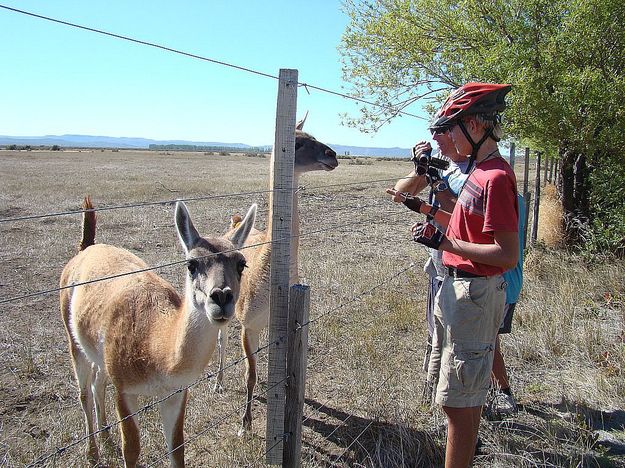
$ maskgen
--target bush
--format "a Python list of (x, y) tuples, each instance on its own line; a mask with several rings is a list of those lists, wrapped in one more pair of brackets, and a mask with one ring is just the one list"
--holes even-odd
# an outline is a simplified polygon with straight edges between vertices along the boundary
[(625, 257), (625, 164), (617, 158), (606, 158), (594, 167), (590, 175), (591, 192), (590, 201), (592, 220), (584, 232), (585, 249), (592, 253), (613, 253), (620, 257)]

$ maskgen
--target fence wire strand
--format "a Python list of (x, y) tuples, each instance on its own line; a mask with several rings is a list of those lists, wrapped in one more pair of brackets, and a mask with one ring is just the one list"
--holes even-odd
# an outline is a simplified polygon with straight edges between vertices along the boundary
[[(125, 417), (115, 421), (62, 447), (57, 448), (54, 452), (44, 455), (25, 466), (32, 467), (40, 465), (53, 458), (63, 455), (70, 449), (103, 432), (107, 431), (128, 419), (146, 412), (152, 409), (157, 405), (179, 393), (190, 389), (202, 383), (210, 380), (216, 376), (217, 372), (212, 372), (204, 375), (188, 385), (175, 390), (167, 395), (151, 402)], [(317, 321), (324, 316), (360, 299), (374, 290), (386, 284), (406, 271), (414, 267), (413, 262), (407, 267), (397, 272), (390, 277), (380, 283), (356, 296), (344, 303), (323, 313), (314, 319), (303, 323), (299, 327), (301, 328)], [(277, 345), (283, 337), (258, 348), (252, 355), (257, 355), (271, 346), (275, 344)], [(215, 424), (195, 434), (193, 438), (185, 441), (182, 445), (186, 445), (216, 426)], [(222, 369), (224, 371), (238, 365), (248, 358), (244, 356), (231, 362)], [(171, 450), (164, 454), (155, 461), (158, 461), (176, 450), (180, 446)], [(217, 421), (221, 423), (235, 412), (230, 412)], [(288, 375), (287, 377), (263, 392), (265, 393), (272, 388), (288, 379)], [(257, 394), (252, 397), (251, 401), (257, 400), (260, 395)], [(321, 410), (325, 405), (315, 408), (316, 413)], [(343, 425), (348, 420), (351, 415), (343, 421)], [(303, 422), (307, 421), (310, 416), (303, 420)], [(245, 405), (248, 403), (246, 399)], [(153, 466), (153, 464), (147, 466)]]
[[(212, 424), (211, 425), (196, 433), (181, 444), (174, 448), (162, 454), (151, 463), (146, 466), (151, 467), (155, 466), (157, 462), (169, 455), (180, 448), (187, 446), (211, 430), (216, 428), (228, 418), (235, 414), (245, 407), (249, 403), (257, 400), (259, 396), (266, 394), (271, 390), (289, 379), (289, 375), (282, 379), (266, 389), (259, 394), (254, 396), (248, 402), (248, 400), (242, 405), (235, 408), (235, 410), (228, 412)], [(279, 440), (276, 444), (280, 442)]]
[[(318, 186), (310, 186), (300, 185), (299, 187), (291, 189), (271, 189), (243, 192), (237, 192), (221, 194), (209, 195), (143, 202), (137, 202), (129, 204), (106, 206), (100, 206), (96, 208), (84, 210), (69, 210), (5, 218), (0, 219), (0, 224), (5, 224), (24, 221), (73, 215), (80, 215), (89, 212), (94, 212), (119, 210), (155, 206), (165, 206), (172, 205), (179, 201), (183, 202), (212, 200), (228, 198), (253, 196), (288, 191), (298, 192), (339, 187), (348, 187), (361, 185), (365, 186), (385, 182), (392, 182), (401, 179), (415, 178), (410, 176), (391, 179), (379, 179), (345, 183), (341, 183)], [(344, 191), (332, 191), (331, 194), (341, 193)]]
[[(55, 23), (122, 40), (162, 50), (195, 59), (231, 68), (264, 77), (279, 80), (278, 76), (223, 61), (176, 49), (155, 43), (134, 38), (124, 35), (114, 33), (91, 27), (85, 26), (70, 22), (0, 4), (0, 8), (17, 13)], [(404, 115), (416, 118), (422, 120), (428, 120), (427, 118), (401, 110), (395, 107), (376, 103), (360, 98), (307, 83), (298, 82), (296, 86), (308, 89), (314, 89), (318, 91), (387, 110), (392, 112), (396, 115)]]
[[(63, 454), (68, 450), (84, 442), (91, 437), (93, 437), (100, 433), (107, 431), (128, 419), (146, 412), (180, 392), (188, 390), (202, 383), (210, 380), (216, 376), (217, 372), (212, 372), (204, 375), (188, 385), (180, 388), (140, 408), (134, 412), (103, 427), (93, 432), (82, 437), (71, 443), (57, 449), (52, 453), (42, 456), (26, 466), (31, 467), (39, 465), (52, 458)], [(250, 355), (256, 355), (274, 345), (280, 344), (278, 339), (258, 348), (255, 352)], [(224, 371), (237, 365), (246, 360), (246, 355), (233, 361), (223, 368)], [(257, 400), (258, 395), (252, 397), (251, 401)]]
[[(154, 266), (93, 279), (72, 284), (24, 294), (7, 298), (0, 299), (0, 305), (21, 300), (42, 296), (64, 290), (99, 282), (111, 280), (136, 274), (138, 274), (170, 267), (187, 263), (189, 259), (182, 259)], [(283, 237), (272, 241), (268, 241), (252, 244), (235, 249), (224, 250), (224, 251), (196, 257), (198, 259), (203, 259), (217, 256), (236, 251), (259, 247), (264, 245), (281, 242), (290, 239), (307, 237), (312, 235), (357, 225), (362, 225), (371, 221), (371, 218), (363, 221), (354, 222), (346, 224), (334, 225), (330, 227), (322, 228), (291, 236)]]

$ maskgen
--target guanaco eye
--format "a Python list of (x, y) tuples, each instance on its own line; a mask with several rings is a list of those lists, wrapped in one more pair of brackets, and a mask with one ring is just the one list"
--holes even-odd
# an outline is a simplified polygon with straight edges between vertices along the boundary
[(245, 268), (247, 268), (247, 264), (245, 260), (243, 260), (239, 262), (237, 266), (238, 274), (241, 276)]
[(192, 277), (193, 276), (196, 274), (199, 265), (197, 260), (189, 260), (188, 264), (187, 265), (188, 270)]

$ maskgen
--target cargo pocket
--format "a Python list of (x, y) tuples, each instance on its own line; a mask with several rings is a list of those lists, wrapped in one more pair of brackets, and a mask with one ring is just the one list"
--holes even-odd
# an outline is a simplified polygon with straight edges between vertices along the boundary
[(494, 348), (492, 343), (479, 342), (475, 341), (467, 341), (453, 343), (454, 355), (454, 365), (459, 385), (465, 392), (472, 393), (488, 390), (490, 383), (490, 376), (492, 365), (492, 355)]

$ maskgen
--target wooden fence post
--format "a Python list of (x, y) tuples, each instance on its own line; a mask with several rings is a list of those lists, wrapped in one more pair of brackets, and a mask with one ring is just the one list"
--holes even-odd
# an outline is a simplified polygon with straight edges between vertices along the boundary
[(283, 468), (299, 468), (301, 460), (302, 427), (308, 347), (308, 326), (301, 326), (308, 323), (310, 298), (310, 290), (309, 286), (298, 284), (291, 286), (289, 303), (287, 369), (289, 381), (286, 390), (285, 430), (286, 438), (284, 444), (284, 456)]
[(524, 229), (523, 236), (523, 241), (524, 251), (528, 249), (527, 238), (528, 227), (529, 221), (529, 217), (531, 198), (531, 192), (525, 192), (523, 196), (525, 205), (525, 209), (523, 213), (519, 213), (519, 215), (524, 217), (524, 221), (523, 228)]
[(514, 171), (515, 159), (515, 143), (513, 142), (511, 142), (510, 147), (509, 159), (509, 163), (513, 171)]
[(274, 189), (272, 207), (273, 212), (272, 225), (272, 250), (270, 270), (270, 303), (268, 363), (266, 446), (266, 463), (272, 465), (280, 465), (283, 461), (284, 422), (285, 410), (286, 355), (289, 290), (289, 271), (291, 244), (291, 232), (293, 197), (293, 179), (295, 148), (295, 131), (297, 96), (298, 70), (280, 69), (279, 77), (274, 150), (273, 185)]
[(556, 159), (554, 155), (553, 157), (550, 158), (549, 171), (549, 183), (554, 183), (554, 164)]
[(544, 173), (542, 182), (543, 186), (545, 186), (547, 182), (548, 178), (548, 174), (549, 158), (550, 160), (548, 153), (545, 152), (544, 167)]
[(559, 159), (556, 159), (555, 162), (554, 170), (553, 175), (553, 182), (557, 184), (558, 173), (559, 167)]
[(526, 146), (525, 151), (525, 156), (524, 177), (524, 186), (523, 193), (527, 193), (528, 191), (528, 184), (529, 170), (530, 148)]
[(539, 210), (540, 194), (541, 176), (540, 177), (541, 152), (537, 151), (536, 154), (536, 172), (535, 187), (533, 205), (533, 217), (532, 221), (531, 242), (532, 247), (536, 243), (537, 237), (538, 226)]

